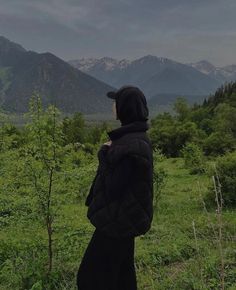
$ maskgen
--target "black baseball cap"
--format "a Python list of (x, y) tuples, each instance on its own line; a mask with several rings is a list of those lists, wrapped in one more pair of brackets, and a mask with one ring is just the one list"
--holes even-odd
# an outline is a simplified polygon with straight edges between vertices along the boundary
[(132, 91), (132, 92), (136, 91), (137, 95), (138, 94), (142, 93), (139, 88), (136, 87), (131, 85), (127, 85), (123, 86), (117, 90), (107, 92), (107, 97), (112, 99), (115, 100), (125, 91), (125, 92)]

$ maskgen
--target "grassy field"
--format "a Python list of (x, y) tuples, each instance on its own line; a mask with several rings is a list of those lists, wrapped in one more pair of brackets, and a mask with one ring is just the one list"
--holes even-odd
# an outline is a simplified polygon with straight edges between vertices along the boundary
[[(149, 234), (144, 237), (137, 240), (136, 259), (140, 289), (221, 289), (220, 281), (220, 266), (221, 262), (219, 246), (217, 241), (218, 227), (217, 216), (214, 209), (208, 210), (204, 209), (203, 198), (211, 182), (210, 177), (192, 175), (184, 168), (182, 159), (168, 159), (161, 164), (168, 174), (167, 182), (154, 218), (153, 226)], [(235, 254), (235, 231), (236, 217), (234, 211), (224, 211), (222, 216), (223, 224), (223, 233), (222, 246), (224, 251), (225, 269), (227, 269), (225, 276), (225, 289), (236, 289)]]
[[(190, 175), (181, 158), (172, 158), (158, 161), (157, 167), (165, 169), (167, 175), (166, 182), (157, 205), (151, 230), (145, 235), (136, 238), (135, 263), (139, 290), (159, 290), (222, 289), (221, 280), (224, 275), (224, 289), (236, 290), (236, 258), (235, 235), (236, 216), (234, 210), (224, 210), (222, 216), (223, 239), (218, 240), (218, 223), (215, 207), (205, 211), (202, 200), (211, 184), (211, 178), (205, 175)], [(0, 255), (1, 261), (0, 290), (35, 289), (43, 289), (40, 285), (40, 275), (44, 271), (47, 253), (46, 248), (46, 233), (44, 228), (32, 219), (26, 218), (22, 220), (13, 222), (1, 227), (0, 242)], [(84, 252), (93, 232), (94, 228), (89, 222), (86, 216), (87, 209), (84, 205), (84, 199), (74, 198), (80, 194), (80, 188), (78, 184), (78, 193), (73, 192), (73, 198), (71, 198), (71, 187), (65, 187), (66, 194), (64, 198), (65, 202), (61, 206), (54, 224), (54, 249), (53, 276), (55, 280), (55, 289), (75, 290), (75, 276)], [(22, 288), (22, 283), (26, 285), (32, 283), (36, 284), (31, 288)], [(87, 171), (88, 183), (94, 177), (92, 173)], [(84, 169), (84, 173), (95, 165), (90, 163)], [(223, 259), (220, 250), (221, 246), (223, 250)], [(29, 201), (24, 197), (25, 205)], [(220, 269), (223, 262), (224, 270)]]

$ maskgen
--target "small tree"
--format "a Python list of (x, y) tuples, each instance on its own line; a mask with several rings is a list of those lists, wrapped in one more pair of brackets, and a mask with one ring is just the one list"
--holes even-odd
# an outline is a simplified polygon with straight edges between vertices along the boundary
[(39, 95), (33, 95), (29, 102), (30, 108), (29, 112), (25, 114), (26, 117), (30, 117), (31, 122), (26, 125), (28, 132), (29, 143), (24, 147), (25, 168), (34, 188), (34, 193), (38, 200), (39, 212), (47, 231), (48, 249), (48, 264), (47, 277), (49, 277), (53, 264), (53, 223), (54, 220), (56, 200), (54, 199), (55, 189), (54, 190), (55, 182), (55, 175), (57, 171), (60, 171), (60, 166), (63, 153), (63, 138), (61, 125), (58, 122), (60, 112), (55, 106), (51, 105), (44, 111), (42, 107), (41, 99)]
[(199, 146), (193, 143), (187, 143), (187, 144), (181, 151), (181, 153), (184, 159), (184, 163), (186, 167), (190, 169), (190, 173), (192, 174), (201, 173), (205, 172), (205, 164), (203, 152)]
[(183, 97), (178, 97), (175, 102), (174, 105), (174, 111), (175, 111), (177, 115), (177, 119), (180, 121), (184, 121), (189, 118), (190, 110), (189, 106), (186, 99)]
[(75, 112), (72, 118), (65, 117), (63, 120), (63, 133), (65, 137), (65, 141), (64, 139), (65, 144), (74, 143), (78, 142), (83, 143), (85, 142), (85, 121), (81, 112)]

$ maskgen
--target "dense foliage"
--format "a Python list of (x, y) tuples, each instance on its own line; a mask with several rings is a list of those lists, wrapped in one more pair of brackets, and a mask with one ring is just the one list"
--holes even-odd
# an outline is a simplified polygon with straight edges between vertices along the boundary
[(210, 97), (201, 105), (196, 104), (192, 107), (189, 106), (184, 98), (178, 98), (174, 106), (175, 115), (171, 115), (170, 113), (165, 113), (158, 115), (153, 119), (151, 121), (152, 126), (150, 133), (154, 146), (162, 151), (167, 157), (175, 157), (179, 156), (182, 149), (186, 144), (191, 142), (196, 144), (201, 147), (205, 154), (214, 156), (223, 154), (235, 150), (236, 146), (236, 83), (230, 83), (218, 89), (214, 95)]
[[(236, 205), (236, 150), (235, 152), (229, 153), (223, 156), (218, 157), (215, 162), (213, 167), (209, 170), (209, 174), (210, 176), (214, 176), (215, 175), (219, 183), (223, 205), (226, 206), (235, 207)], [(212, 191), (212, 186), (211, 189), (206, 197), (206, 201), (209, 203), (214, 204), (216, 196), (215, 195), (214, 191)]]

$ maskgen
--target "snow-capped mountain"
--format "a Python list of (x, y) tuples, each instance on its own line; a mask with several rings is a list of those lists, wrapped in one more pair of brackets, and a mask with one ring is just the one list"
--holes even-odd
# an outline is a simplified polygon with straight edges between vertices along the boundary
[(200, 61), (195, 63), (190, 63), (189, 65), (195, 68), (201, 72), (205, 74), (209, 74), (215, 71), (216, 69), (216, 67), (212, 64), (209, 62), (205, 60)]
[(130, 62), (130, 61), (125, 59), (119, 60), (109, 57), (104, 57), (102, 58), (96, 59), (98, 58), (82, 58), (78, 60), (72, 60), (68, 62), (80, 70), (85, 71), (83, 72), (88, 72), (95, 69), (96, 67), (102, 69), (103, 69), (106, 71), (111, 71), (118, 68), (121, 69), (126, 68)]
[(205, 60), (200, 61), (195, 63), (190, 63), (189, 65), (193, 67), (203, 73), (210, 76), (223, 83), (225, 82), (234, 81), (236, 80), (236, 65), (231, 65), (222, 67), (218, 67)]
[(87, 73), (96, 78), (117, 88), (125, 84), (131, 84), (139, 86), (146, 94), (147, 99), (159, 94), (199, 95), (206, 95), (213, 92), (222, 83), (210, 75), (209, 75), (190, 65), (183, 64), (170, 59), (151, 55), (146, 55), (146, 56), (133, 60), (129, 60), (125, 59), (119, 60), (112, 58), (106, 57), (98, 59), (94, 58), (85, 58), (69, 61), (70, 64), (82, 71)]

